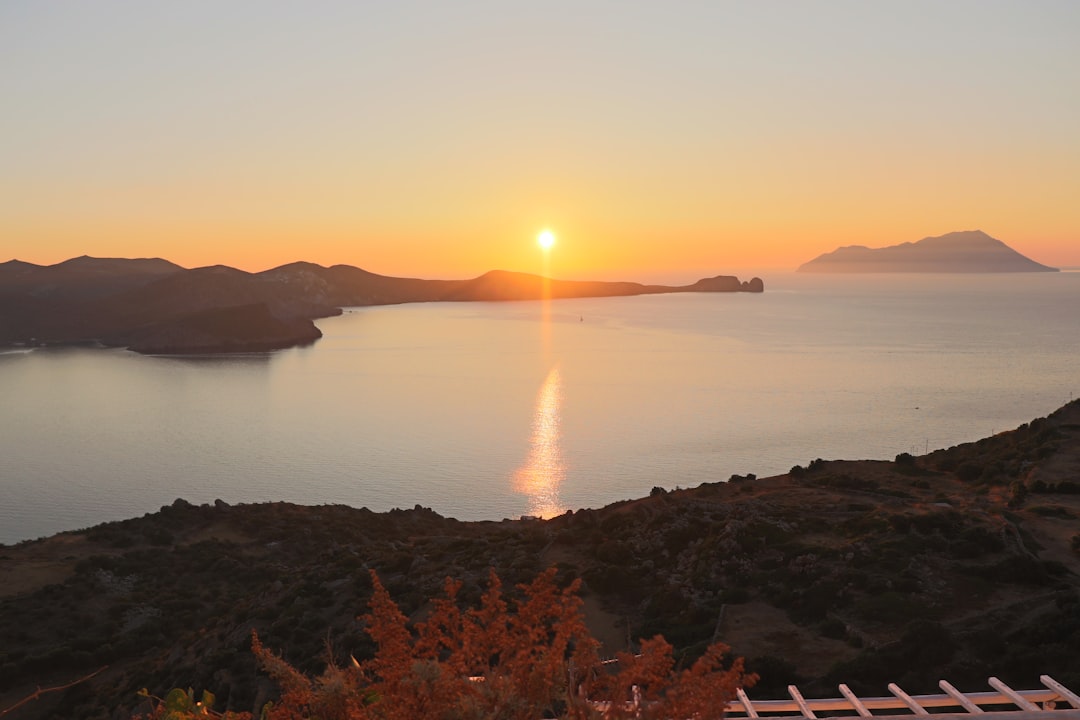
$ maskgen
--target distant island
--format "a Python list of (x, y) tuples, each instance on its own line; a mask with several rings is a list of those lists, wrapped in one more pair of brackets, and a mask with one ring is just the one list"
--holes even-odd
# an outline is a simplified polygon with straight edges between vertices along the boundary
[(721, 275), (678, 287), (622, 282), (549, 280), (532, 274), (493, 271), (469, 280), (431, 280), (382, 276), (348, 265), (325, 267), (301, 261), (254, 274), (222, 265), (188, 269), (162, 259), (119, 259), (82, 256), (47, 267), (14, 260), (0, 264), (0, 346), (35, 346), (59, 344), (81, 344), (123, 347), (145, 354), (253, 352), (274, 350), (312, 343), (322, 336), (313, 319), (340, 314), (343, 307), (443, 301), (500, 301), (623, 296), (684, 292), (763, 292), (765, 286), (759, 277), (741, 283), (737, 277)]
[(560, 585), (582, 579), (586, 622), (609, 656), (659, 633), (675, 646), (680, 662), (689, 663), (713, 640), (722, 640), (761, 677), (750, 697), (779, 699), (794, 682), (809, 696), (831, 696), (842, 682), (859, 694), (880, 695), (890, 681), (913, 693), (937, 692), (940, 678), (971, 689), (995, 675), (1011, 686), (1036, 686), (1042, 672), (1076, 688), (1080, 665), (1080, 400), (1053, 413), (992, 437), (921, 455), (899, 454), (892, 460), (810, 460), (777, 477), (737, 476), (687, 489), (654, 487), (647, 496), (551, 518), (461, 522), (419, 506), (379, 513), (340, 505), (190, 503), (179, 499), (149, 515), (0, 548), (0, 710), (43, 687), (64, 685), (107, 665), (104, 675), (29, 704), (18, 718), (125, 717), (140, 709), (140, 687), (162, 697), (172, 686), (208, 689), (218, 697), (217, 710), (258, 711), (275, 691), (251, 653), (251, 631), (305, 673), (319, 673), (329, 658), (344, 667), (371, 656), (374, 648), (359, 620), (373, 592), (368, 570), (375, 570), (407, 617), (425, 619), (447, 576), (463, 581), (459, 599), (473, 604), (495, 568), (508, 591), (554, 565)]
[(848, 246), (823, 254), (800, 266), (797, 271), (807, 273), (1004, 273), (1027, 272), (1057, 272), (1058, 269), (1037, 263), (980, 230), (948, 233), (944, 235), (882, 248), (871, 248), (863, 246)]

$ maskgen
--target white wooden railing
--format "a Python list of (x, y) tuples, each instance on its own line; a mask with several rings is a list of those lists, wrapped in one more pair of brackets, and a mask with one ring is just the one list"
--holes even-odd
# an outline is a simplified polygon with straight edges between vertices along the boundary
[(840, 698), (806, 699), (795, 685), (788, 686), (789, 699), (773, 700), (751, 700), (742, 689), (738, 689), (738, 697), (728, 705), (727, 716), (736, 720), (751, 718), (804, 718), (808, 720), (844, 716), (878, 717), (924, 715), (934, 714), (936, 718), (983, 716), (978, 720), (995, 720), (999, 715), (1015, 720), (1034, 714), (1046, 719), (1051, 712), (1055, 720), (1080, 720), (1080, 696), (1047, 675), (1041, 675), (1040, 680), (1044, 688), (1032, 690), (1014, 690), (993, 676), (987, 682), (993, 690), (982, 692), (961, 692), (945, 680), (938, 682), (943, 694), (923, 695), (910, 695), (894, 683), (887, 685), (891, 696), (859, 698), (844, 684), (839, 685)]

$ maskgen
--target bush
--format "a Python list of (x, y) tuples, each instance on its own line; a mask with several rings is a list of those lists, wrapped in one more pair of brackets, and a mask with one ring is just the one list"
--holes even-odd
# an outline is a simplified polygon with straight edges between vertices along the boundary
[(803, 679), (797, 672), (795, 666), (785, 658), (769, 655), (757, 657), (747, 663), (748, 669), (758, 675), (760, 680), (756, 685), (755, 697), (764, 698), (772, 698), (786, 694), (788, 685), (801, 683)]
[(974, 482), (982, 477), (983, 471), (983, 467), (973, 463), (963, 463), (956, 468), (956, 474), (959, 479), (964, 482)]
[(880, 623), (901, 623), (928, 617), (932, 614), (929, 607), (918, 599), (891, 590), (881, 594), (863, 599), (856, 607), (858, 614), (865, 619)]
[(1022, 505), (1028, 493), (1026, 485), (1020, 481), (1014, 481), (1010, 487), (1010, 498), (1008, 502), (1008, 507), (1015, 508)]
[[(586, 631), (576, 582), (561, 591), (554, 583), (555, 571), (551, 568), (526, 586), (518, 586), (523, 593), (512, 614), (494, 572), (478, 606), (461, 609), (456, 598), (462, 583), (447, 579), (445, 597), (433, 601), (432, 614), (412, 628), (375, 575), (371, 611), (363, 618), (378, 649), (373, 659), (343, 669), (330, 665), (320, 677), (311, 679), (265, 648), (253, 633), (253, 649), (258, 661), (282, 689), (280, 701), (262, 711), (267, 720), (315, 717), (330, 720), (496, 717), (517, 720), (558, 717), (582, 720), (598, 715), (592, 701), (610, 702), (604, 718), (719, 718), (738, 688), (753, 684), (755, 676), (745, 674), (741, 658), (724, 668), (722, 644), (711, 645), (689, 669), (676, 670), (672, 646), (660, 637), (642, 641), (639, 655), (619, 654), (619, 671), (612, 676), (600, 670), (596, 641)], [(208, 715), (190, 691), (174, 690), (159, 705), (152, 717), (185, 720)]]
[[(749, 591), (743, 587), (734, 587), (724, 590), (721, 596), (722, 602), (726, 604), (742, 604), (750, 601), (751, 597)], [(1076, 538), (1080, 538), (1079, 534)]]
[(834, 639), (844, 639), (847, 633), (847, 628), (845, 623), (837, 618), (833, 617), (825, 620), (819, 627), (819, 631), (822, 636)]

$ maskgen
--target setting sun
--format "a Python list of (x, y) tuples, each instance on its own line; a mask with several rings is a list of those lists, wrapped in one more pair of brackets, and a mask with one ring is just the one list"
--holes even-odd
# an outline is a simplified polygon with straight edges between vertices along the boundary
[(537, 241), (540, 247), (545, 251), (550, 250), (555, 243), (556, 239), (554, 233), (550, 230), (544, 229), (538, 236)]

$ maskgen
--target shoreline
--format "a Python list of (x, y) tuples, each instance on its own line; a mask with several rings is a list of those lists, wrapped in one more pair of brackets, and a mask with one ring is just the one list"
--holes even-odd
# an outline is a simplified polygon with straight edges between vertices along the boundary
[[(547, 519), (461, 522), (419, 506), (380, 513), (338, 505), (190, 503), (179, 499), (153, 513), (0, 549), (0, 645), (4, 650), (0, 707), (33, 691), (35, 682), (60, 685), (107, 663), (109, 671), (86, 691), (48, 699), (70, 709), (76, 697), (108, 709), (129, 708), (143, 686), (160, 695), (183, 681), (213, 691), (236, 711), (254, 706), (260, 677), (250, 650), (251, 630), (307, 674), (320, 671), (329, 641), (339, 662), (370, 652), (355, 618), (367, 605), (374, 570), (407, 617), (418, 620), (449, 576), (462, 581), (461, 600), (477, 598), (493, 568), (509, 590), (553, 565), (559, 585), (582, 579), (587, 624), (608, 654), (636, 648), (636, 639), (661, 634), (688, 660), (720, 638), (762, 678), (750, 697), (780, 696), (789, 683), (822, 695), (843, 681), (860, 694), (882, 682), (901, 682), (910, 693), (932, 692), (940, 676), (971, 684), (993, 675), (1016, 688), (1032, 673), (1068, 678), (1079, 672), (1080, 555), (1075, 551), (1080, 500), (1080, 401), (1010, 431), (918, 457), (901, 455), (890, 461), (816, 461), (771, 478), (741, 478), (676, 490), (657, 488), (647, 496)], [(53, 713), (43, 701), (29, 718)]]
[(682, 292), (763, 293), (765, 283), (756, 277), (744, 282), (728, 274), (704, 278), (685, 286), (644, 285), (630, 282), (557, 280), (532, 274), (494, 271), (469, 280), (447, 281), (380, 276), (352, 266), (323, 267), (302, 261), (254, 274), (223, 266), (188, 269), (164, 261), (89, 258), (84, 256), (50, 266), (34, 266), (16, 261), (0, 264), (0, 290), (7, 300), (0, 310), (0, 347), (17, 343), (58, 344), (97, 342), (110, 347), (124, 347), (143, 354), (228, 353), (288, 349), (317, 341), (322, 335), (312, 320), (341, 314), (343, 307), (442, 301), (501, 301), (624, 296)]
[[(371, 510), (365, 505), (319, 502), (303, 503), (279, 500), (245, 501), (226, 503), (219, 499), (210, 501), (191, 503), (181, 497), (176, 502), (199, 507), (221, 506), (245, 507), (263, 505), (293, 505), (300, 508), (315, 508), (329, 505), (344, 507), (353, 510), (383, 515), (401, 512), (407, 508), (394, 507), (383, 510)], [(16, 540), (6, 543), (0, 541), (0, 550), (45, 541), (58, 536), (83, 534), (104, 525), (124, 522), (153, 514), (155, 510), (147, 509), (141, 516), (132, 515), (65, 530), (58, 530), (50, 534)], [(554, 518), (541, 518), (524, 512), (516, 517), (460, 518), (450, 514), (443, 514), (429, 507), (414, 504), (411, 510), (423, 510), (448, 521), (467, 524), (512, 523), (537, 521), (546, 522)], [(949, 452), (955, 447), (972, 447), (991, 442), (996, 438), (1008, 435), (1026, 427), (1030, 424), (1026, 422), (1014, 428), (998, 430), (986, 436), (947, 448), (929, 449), (918, 455), (914, 448), (900, 454), (909, 455), (916, 461), (925, 461)], [(663, 489), (667, 492), (679, 492), (705, 486), (748, 481), (753, 482), (776, 481), (790, 476), (791, 472), (760, 476), (752, 472), (745, 475), (733, 475), (727, 480), (705, 481), (695, 486), (676, 485), (674, 490)], [(576, 513), (602, 511), (614, 506), (646, 499), (644, 495), (639, 497), (610, 501), (595, 507), (569, 508), (555, 518)], [(1080, 399), (1069, 399), (1045, 417), (1053, 417), (1066, 412), (1075, 412), (1080, 423)], [(888, 463), (887, 459), (864, 458), (859, 460), (841, 459), (825, 460), (830, 463)], [(164, 358), (174, 357), (179, 359), (203, 357), (210, 359), (222, 357), (215, 354), (202, 355), (159, 355)], [(268, 353), (251, 353), (251, 357), (265, 357)], [(101, 349), (123, 351), (117, 347)], [(233, 357), (243, 357), (238, 353)]]

